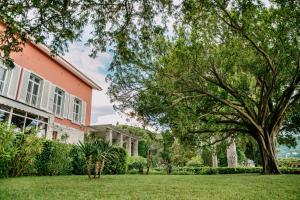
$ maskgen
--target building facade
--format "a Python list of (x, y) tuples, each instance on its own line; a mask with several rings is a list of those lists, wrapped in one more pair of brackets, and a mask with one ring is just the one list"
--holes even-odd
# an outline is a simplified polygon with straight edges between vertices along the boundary
[(33, 128), (37, 129), (39, 137), (44, 137), (48, 139), (62, 139), (69, 143), (77, 143), (84, 140), (84, 132), (87, 132), (90, 124), (91, 116), (92, 90), (101, 90), (101, 87), (60, 56), (52, 56), (49, 49), (43, 45), (28, 42), (24, 47), (22, 52), (14, 53), (11, 56), (15, 63), (15, 67), (12, 69), (7, 68), (0, 60), (0, 121), (7, 121), (14, 126), (20, 131), (26, 131)]
[(95, 125), (91, 126), (91, 133), (94, 133), (96, 136), (105, 140), (111, 145), (122, 147), (126, 150), (129, 156), (138, 156), (138, 147), (139, 139), (138, 137), (118, 128), (118, 127), (111, 124), (105, 124), (101, 125)]

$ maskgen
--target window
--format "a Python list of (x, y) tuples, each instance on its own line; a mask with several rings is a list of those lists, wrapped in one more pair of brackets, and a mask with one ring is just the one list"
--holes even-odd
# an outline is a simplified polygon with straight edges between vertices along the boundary
[(0, 94), (4, 93), (3, 92), (5, 81), (7, 71), (8, 70), (2, 67), (0, 67)]
[(33, 106), (37, 106), (39, 93), (41, 83), (41, 79), (36, 76), (32, 74), (31, 73), (28, 85), (27, 93), (26, 98), (26, 103)]
[(63, 107), (64, 95), (64, 91), (60, 90), (62, 89), (56, 88), (55, 91), (54, 97), (53, 112), (55, 115), (62, 116), (63, 114)]
[(43, 117), (35, 114), (26, 112), (22, 110), (15, 108), (11, 108), (11, 107), (0, 104), (0, 122), (6, 121), (14, 126), (16, 131), (24, 132), (27, 133), (33, 130), (36, 130), (39, 137), (46, 137), (46, 135), (48, 128), (48, 118)]
[(4, 122), (9, 120), (9, 117), (10, 113), (0, 110), (0, 122)]
[(79, 99), (75, 98), (74, 100), (73, 115), (73, 121), (79, 123), (80, 123), (81, 119), (81, 101)]

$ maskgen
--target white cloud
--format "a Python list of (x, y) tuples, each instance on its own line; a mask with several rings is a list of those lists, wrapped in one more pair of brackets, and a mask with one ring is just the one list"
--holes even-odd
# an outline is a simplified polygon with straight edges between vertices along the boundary
[(109, 85), (105, 80), (106, 73), (112, 59), (112, 55), (108, 53), (101, 53), (94, 59), (89, 57), (90, 49), (83, 44), (83, 42), (77, 42), (70, 45), (69, 50), (63, 57), (75, 66), (81, 71), (87, 75), (91, 78), (102, 87), (103, 91), (98, 91), (94, 90), (92, 97), (92, 111), (91, 124), (115, 124), (117, 123), (138, 126), (139, 124), (136, 120), (130, 119), (126, 116), (115, 111), (109, 97), (106, 93)]

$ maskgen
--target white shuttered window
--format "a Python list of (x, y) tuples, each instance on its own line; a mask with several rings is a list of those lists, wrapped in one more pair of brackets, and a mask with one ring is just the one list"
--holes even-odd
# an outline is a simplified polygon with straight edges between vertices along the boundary
[(73, 121), (77, 123), (81, 123), (81, 116), (82, 104), (81, 100), (77, 99), (79, 98), (74, 98), (73, 107)]
[(30, 76), (27, 89), (26, 99), (26, 103), (33, 106), (37, 106), (39, 102), (38, 103), (39, 99), (40, 91), (41, 89), (42, 79), (32, 74), (30, 74)]
[(60, 89), (57, 86), (55, 89), (54, 95), (53, 112), (55, 115), (63, 117), (63, 113), (64, 109), (63, 111), (64, 99), (64, 91)]

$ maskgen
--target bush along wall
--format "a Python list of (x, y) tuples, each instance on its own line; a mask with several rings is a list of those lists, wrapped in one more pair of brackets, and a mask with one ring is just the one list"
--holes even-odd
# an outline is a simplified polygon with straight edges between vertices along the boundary
[(128, 158), (128, 169), (129, 171), (134, 170), (139, 170), (137, 171), (141, 174), (143, 174), (143, 172), (147, 162), (145, 158), (140, 156), (133, 156)]
[(27, 171), (31, 169), (35, 160), (36, 156), (41, 153), (43, 144), (42, 145), (43, 140), (37, 137), (35, 131), (26, 131), (26, 133), (17, 132), (14, 127), (10, 126), (6, 123), (0, 123), (0, 177), (17, 176), (21, 176), (27, 173)]
[[(223, 174), (234, 174), (253, 173), (261, 173), (262, 169), (261, 167), (239, 167), (235, 168), (223, 167), (219, 167), (215, 168), (211, 167), (174, 167), (172, 173), (174, 175), (204, 175)], [(300, 172), (299, 168), (280, 168), (281, 173), (284, 174), (300, 174)], [(155, 174), (163, 172), (164, 169), (160, 168), (155, 168), (151, 171)]]
[(84, 155), (76, 145), (73, 145), (70, 151), (70, 156), (72, 159), (71, 166), (72, 164), (72, 174), (77, 175), (85, 175), (86, 173), (86, 164)]
[(123, 148), (118, 147), (114, 147), (113, 149), (114, 153), (114, 158), (106, 161), (106, 163), (104, 167), (103, 172), (105, 174), (125, 174), (127, 170), (127, 153), (125, 149)]
[(56, 141), (48, 141), (48, 140), (44, 142), (43, 149), (42, 153), (36, 157), (36, 164), (37, 174), (40, 175), (67, 175), (72, 173), (72, 159), (70, 156), (70, 152), (72, 148), (72, 145), (64, 144), (65, 143), (60, 143)]

